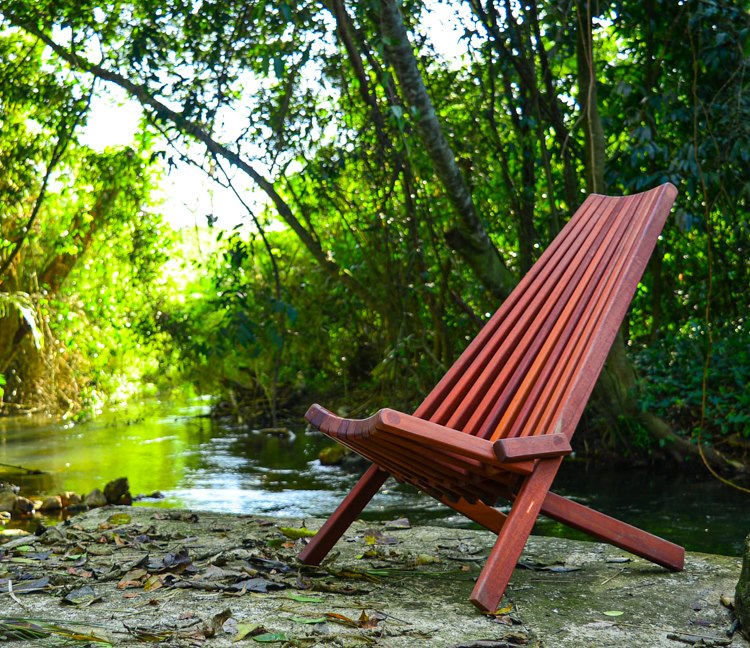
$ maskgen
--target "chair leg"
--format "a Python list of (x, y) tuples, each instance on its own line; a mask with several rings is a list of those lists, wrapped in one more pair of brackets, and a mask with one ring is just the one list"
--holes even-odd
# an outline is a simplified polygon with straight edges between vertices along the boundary
[(389, 475), (373, 464), (363, 475), (355, 486), (298, 556), (298, 560), (305, 564), (318, 565), (328, 553), (381, 487)]
[(526, 479), (513, 503), (510, 513), (500, 531), (494, 546), (479, 577), (470, 597), (471, 602), (482, 610), (491, 612), (497, 608), (524, 547), (561, 462), (561, 458), (540, 461), (534, 473)]
[(541, 513), (570, 527), (584, 532), (594, 537), (674, 571), (681, 571), (684, 566), (684, 548), (568, 499), (550, 492), (546, 496), (541, 509)]
[(499, 534), (507, 518), (506, 515), (497, 509), (479, 501), (473, 504), (463, 499), (457, 501), (452, 501), (446, 498), (441, 498), (442, 503), (452, 508), (466, 517), (477, 523), (496, 534)]

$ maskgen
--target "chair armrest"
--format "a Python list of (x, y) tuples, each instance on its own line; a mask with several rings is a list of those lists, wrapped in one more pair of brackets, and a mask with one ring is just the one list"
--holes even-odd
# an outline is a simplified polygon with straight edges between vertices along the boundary
[(545, 435), (499, 439), (494, 442), (494, 452), (499, 460), (506, 463), (520, 461), (555, 457), (570, 454), (572, 450), (568, 438), (563, 434), (556, 433)]
[[(341, 418), (332, 413), (319, 405), (315, 404), (310, 407), (305, 416), (309, 423), (326, 434), (346, 444), (351, 440), (371, 435), (381, 430), (422, 443), (429, 447), (438, 448), (481, 463), (521, 474), (530, 474), (534, 468), (534, 459), (555, 455), (530, 453), (525, 457), (518, 451), (526, 447), (527, 442), (542, 437), (534, 437), (504, 440), (515, 442), (510, 445), (512, 459), (503, 459), (498, 451), (498, 443), (481, 438), (407, 414), (385, 407), (367, 419), (358, 420)], [(565, 454), (565, 450), (554, 454)]]
[[(505, 468), (521, 474), (529, 474), (533, 471), (534, 465), (532, 461), (524, 463), (520, 457), (514, 460), (518, 462), (511, 467), (502, 465), (504, 461), (499, 458), (495, 449), (495, 444), (491, 441), (481, 438), (407, 414), (390, 409), (384, 408), (374, 415), (377, 420), (377, 427), (402, 436), (427, 443), (427, 444), (488, 465)], [(529, 457), (533, 459), (538, 457)]]

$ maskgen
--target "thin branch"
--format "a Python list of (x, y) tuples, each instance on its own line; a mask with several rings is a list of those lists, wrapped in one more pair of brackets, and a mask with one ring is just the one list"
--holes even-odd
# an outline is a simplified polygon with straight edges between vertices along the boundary
[(53, 150), (43, 178), (41, 187), (37, 196), (30, 216), (22, 230), (22, 234), (16, 242), (15, 246), (9, 255), (0, 267), (0, 287), (4, 284), (6, 274), (20, 252), (38, 216), (45, 198), (50, 178), (63, 156), (82, 117), (88, 111), (93, 94), (94, 84), (92, 84), (84, 106), (75, 114), (73, 121), (68, 129), (62, 128), (62, 132), (57, 141)]
[(254, 168), (237, 153), (217, 141), (203, 128), (180, 113), (170, 108), (151, 94), (146, 86), (137, 84), (117, 72), (107, 69), (64, 47), (51, 38), (35, 25), (22, 21), (17, 21), (13, 15), (6, 14), (6, 17), (47, 44), (55, 53), (72, 66), (121, 87), (144, 106), (152, 110), (157, 118), (173, 125), (181, 132), (203, 143), (211, 154), (221, 157), (247, 174), (271, 200), (282, 218), (298, 237), (322, 268), (329, 274), (339, 280), (363, 300), (374, 308), (376, 304), (371, 303), (368, 292), (351, 273), (334, 262), (298, 220), (287, 203), (278, 193), (273, 184)]

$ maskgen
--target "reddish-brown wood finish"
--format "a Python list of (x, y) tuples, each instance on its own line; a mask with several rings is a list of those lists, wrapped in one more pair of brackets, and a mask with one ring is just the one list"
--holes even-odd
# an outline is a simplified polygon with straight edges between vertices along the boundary
[[(562, 458), (571, 451), (570, 441), (676, 195), (674, 186), (667, 184), (646, 193), (620, 198), (591, 195), (412, 416), (387, 408), (364, 420), (345, 419), (313, 404), (305, 417), (311, 424), (368, 459), (374, 464), (300, 555), (302, 562), (318, 564), (389, 476), (414, 485), (499, 535), (470, 599), (481, 609), (492, 610), (497, 606), (538, 514), (544, 514), (670, 569), (681, 570), (685, 551), (680, 547), (549, 492)], [(492, 506), (499, 497), (513, 502), (507, 517)]]
[(684, 567), (684, 549), (681, 547), (573, 501), (550, 492), (545, 497), (541, 510), (542, 514), (606, 542), (674, 571), (681, 571)]
[(501, 438), (494, 442), (493, 447), (497, 458), (502, 462), (515, 462), (526, 460), (547, 458), (570, 454), (572, 450), (568, 438), (562, 434), (551, 434), (542, 436)]

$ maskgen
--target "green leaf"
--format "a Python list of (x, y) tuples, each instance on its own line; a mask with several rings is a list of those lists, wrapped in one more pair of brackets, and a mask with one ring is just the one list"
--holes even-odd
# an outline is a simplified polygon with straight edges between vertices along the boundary
[(236, 642), (241, 640), (245, 638), (260, 627), (258, 624), (238, 623), (236, 626), (237, 632), (233, 640)]
[(279, 527), (279, 531), (284, 534), (288, 538), (293, 539), (297, 539), (316, 536), (317, 531), (309, 529), (305, 527), (298, 528), (288, 527)]
[(115, 513), (108, 518), (108, 522), (114, 525), (122, 525), (130, 523), (132, 519), (130, 515), (126, 513)]
[(257, 642), (264, 643), (282, 642), (288, 640), (287, 635), (283, 633), (264, 633), (259, 635), (253, 636), (252, 639)]
[(292, 622), (303, 624), (314, 624), (323, 623), (327, 621), (326, 617), (318, 617), (314, 618), (306, 617), (295, 616), (291, 617)]

